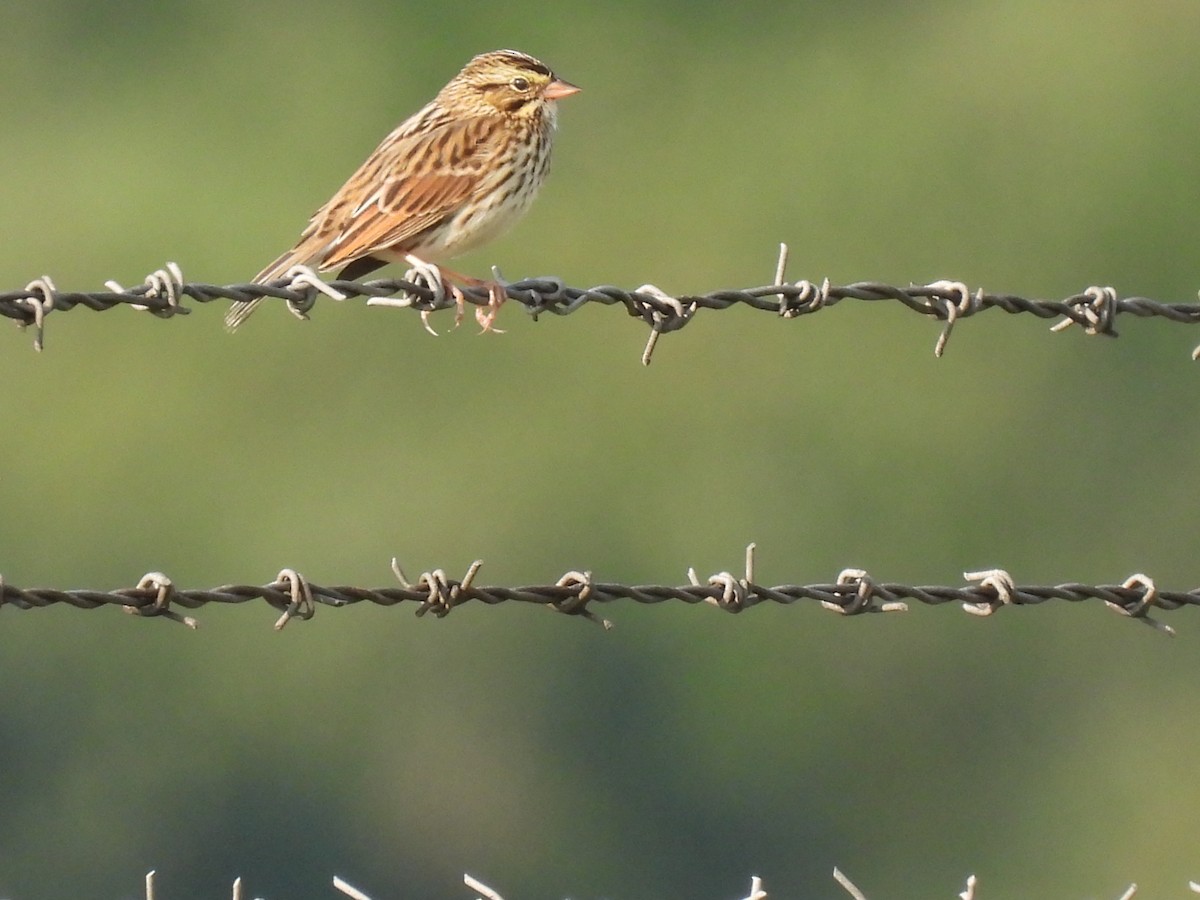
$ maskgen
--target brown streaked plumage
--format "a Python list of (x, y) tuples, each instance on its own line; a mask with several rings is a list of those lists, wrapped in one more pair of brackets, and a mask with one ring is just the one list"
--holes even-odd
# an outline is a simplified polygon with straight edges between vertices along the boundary
[[(296, 245), (260, 272), (253, 281), (261, 283), (280, 278), (294, 265), (309, 265), (319, 270), (342, 269), (341, 278), (357, 279), (388, 263), (416, 259), (430, 264), (449, 259), (500, 235), (528, 209), (547, 173), (556, 118), (556, 102), (580, 89), (557, 78), (541, 61), (515, 50), (499, 50), (475, 56), (438, 94), (436, 98), (390, 133), (335, 195), (313, 215)], [(237, 328), (262, 301), (235, 302), (224, 320), (231, 330)], [(479, 319), (489, 328), (491, 316)]]

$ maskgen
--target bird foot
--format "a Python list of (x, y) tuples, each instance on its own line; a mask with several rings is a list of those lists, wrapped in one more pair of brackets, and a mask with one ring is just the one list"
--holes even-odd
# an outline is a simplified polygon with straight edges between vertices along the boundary
[(507, 298), (504, 286), (495, 281), (485, 283), (488, 289), (489, 301), (486, 307), (476, 307), (475, 317), (481, 328), (480, 334), (491, 332), (498, 334), (504, 334), (505, 330), (494, 327), (494, 323), (501, 306)]
[[(434, 302), (438, 303), (447, 296), (453, 299), (455, 307), (454, 330), (460, 326), (465, 316), (466, 298), (460, 285), (487, 288), (489, 300), (486, 306), (477, 306), (474, 314), (482, 333), (494, 332), (501, 335), (505, 330), (494, 327), (494, 323), (501, 306), (507, 298), (506, 283), (497, 269), (493, 269), (493, 279), (488, 281), (467, 276), (425, 261), (411, 254), (404, 259), (412, 268), (406, 277), (410, 279), (414, 275), (421, 277), (434, 293)], [(423, 326), (430, 334), (437, 335), (429, 320), (433, 309), (425, 309), (420, 313)]]

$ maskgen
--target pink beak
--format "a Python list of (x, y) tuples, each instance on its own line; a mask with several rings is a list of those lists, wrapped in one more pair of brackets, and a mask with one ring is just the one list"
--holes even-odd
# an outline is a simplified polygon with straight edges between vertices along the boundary
[(579, 92), (580, 88), (568, 82), (557, 79), (547, 85), (543, 92), (543, 97), (548, 100), (558, 100)]

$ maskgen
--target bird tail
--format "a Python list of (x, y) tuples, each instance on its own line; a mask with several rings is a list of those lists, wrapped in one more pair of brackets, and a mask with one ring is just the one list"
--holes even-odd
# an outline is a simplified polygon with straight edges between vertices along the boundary
[[(297, 255), (294, 250), (289, 250), (278, 258), (252, 279), (252, 283), (261, 284), (276, 279), (284, 275), (291, 267), (299, 262)], [(225, 316), (224, 322), (227, 330), (233, 332), (249, 317), (265, 298), (259, 297), (246, 301), (235, 301)]]

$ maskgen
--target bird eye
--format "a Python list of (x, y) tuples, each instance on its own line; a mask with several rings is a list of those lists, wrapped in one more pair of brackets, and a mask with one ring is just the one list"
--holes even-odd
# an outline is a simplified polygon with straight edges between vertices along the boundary
[(514, 89), (519, 92), (525, 92), (529, 90), (529, 82), (526, 78), (518, 76), (519, 77), (514, 78), (511, 84)]

